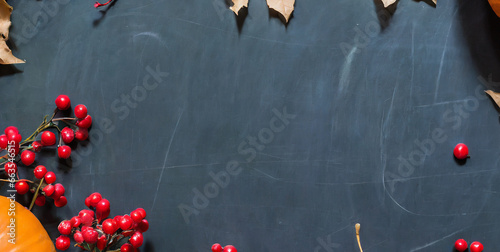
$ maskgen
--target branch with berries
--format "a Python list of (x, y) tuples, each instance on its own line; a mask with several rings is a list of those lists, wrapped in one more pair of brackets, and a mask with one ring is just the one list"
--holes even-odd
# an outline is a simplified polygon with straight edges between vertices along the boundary
[[(30, 168), (35, 162), (36, 154), (43, 148), (48, 148), (57, 144), (57, 150), (59, 159), (69, 159), (71, 156), (71, 148), (69, 145), (75, 138), (80, 141), (85, 141), (88, 137), (88, 130), (92, 124), (92, 117), (88, 115), (86, 106), (82, 104), (78, 105), (74, 108), (74, 117), (57, 116), (63, 113), (68, 114), (68, 111), (71, 107), (71, 102), (68, 96), (64, 95), (59, 95), (55, 101), (56, 108), (51, 116), (46, 115), (42, 122), (32, 134), (24, 140), (17, 127), (13, 126), (8, 126), (4, 131), (5, 134), (0, 135), (0, 168), (0, 172), (4, 171), (8, 179), (0, 179), (0, 181), (7, 182), (15, 189), (17, 193), (22, 195), (31, 191), (34, 194), (28, 210), (31, 210), (34, 205), (43, 206), (46, 201), (46, 197), (52, 198), (56, 207), (62, 207), (67, 204), (67, 200), (64, 195), (65, 189), (61, 184), (53, 184), (56, 180), (56, 176), (54, 172), (48, 171), (46, 167), (42, 165), (38, 165), (34, 170), (35, 181), (19, 178), (18, 169), (18, 165), (23, 165)], [(2, 155), (3, 152), (7, 152), (7, 154)]]

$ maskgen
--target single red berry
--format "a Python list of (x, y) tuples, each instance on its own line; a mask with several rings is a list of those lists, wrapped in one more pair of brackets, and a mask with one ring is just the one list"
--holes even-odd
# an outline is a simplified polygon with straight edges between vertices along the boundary
[(6, 135), (0, 135), (0, 149), (7, 149), (8, 147), (8, 139)]
[(468, 147), (464, 144), (462, 143), (460, 143), (456, 145), (453, 152), (455, 157), (458, 159), (464, 159), (469, 157)]
[(146, 211), (142, 208), (137, 208), (135, 211), (139, 212), (144, 220), (145, 217), (146, 219)]
[(64, 196), (60, 196), (58, 199), (54, 200), (54, 205), (57, 207), (64, 207), (67, 203), (67, 198)]
[(12, 134), (17, 134), (19, 133), (19, 129), (18, 131), (17, 127), (13, 126), (9, 126), (5, 128), (4, 132), (6, 136), (8, 136)]
[(113, 219), (117, 224), (118, 225), (122, 217), (123, 216), (118, 215), (113, 218)]
[(58, 225), (58, 231), (63, 235), (68, 235), (70, 234), (72, 229), (72, 226), (70, 222), (71, 221), (65, 220)]
[(93, 211), (91, 210), (81, 210), (79, 213), (79, 217), (81, 220), (83, 225), (86, 226), (90, 226), (92, 223), (94, 219), (94, 215), (95, 215)]
[(97, 248), (101, 251), (105, 249), (103, 248), (105, 248), (107, 244), (107, 240), (105, 235), (102, 235), (98, 238), (97, 243)]
[(61, 110), (67, 110), (71, 105), (69, 97), (66, 95), (61, 94), (56, 98), (55, 103), (58, 109)]
[(46, 185), (43, 189), (44, 194), (45, 192), (45, 196), (49, 197), (54, 193), (55, 189), (55, 187), (53, 185), (49, 184), (50, 185)]
[(39, 142), (38, 141), (34, 141), (32, 144), (33, 151), (37, 152), (40, 151), (43, 145)]
[(35, 153), (32, 152), (28, 150), (24, 150), (21, 155), (21, 160), (24, 165), (29, 166), (35, 161)]
[(69, 146), (65, 145), (58, 147), (58, 155), (60, 159), (68, 159), (71, 155), (71, 148)]
[(81, 105), (77, 105), (74, 110), (74, 113), (77, 118), (82, 119), (86, 117), (87, 115), (87, 109), (85, 105), (79, 104)]
[(139, 211), (135, 210), (130, 213), (130, 216), (135, 223), (139, 223), (143, 219), (142, 215)]
[(71, 218), (70, 222), (72, 226), (73, 227), (78, 228), (82, 223), (81, 219), (79, 218), (81, 217), (75, 216)]
[(50, 196), (54, 199), (57, 199), (62, 196), (64, 195), (65, 191), (65, 189), (63, 185), (59, 183), (54, 185), (54, 192), (52, 196)]
[(89, 197), (88, 196), (85, 200), (85, 205), (90, 208), (91, 206), (91, 198)]
[(20, 143), (22, 141), (22, 137), (21, 135), (17, 133), (12, 133), (14, 134), (7, 135), (7, 139), (10, 141), (14, 141), (16, 143)]
[(20, 150), (20, 146), (19, 143), (15, 143), (14, 148), (14, 154), (17, 156), (18, 155)]
[(27, 182), (22, 180), (17, 182), (16, 181), (15, 188), (17, 192), (17, 193), (22, 195), (27, 193), (29, 190), (29, 186)]
[(71, 128), (67, 127), (66, 127), (61, 130), (61, 135), (63, 142), (67, 144), (71, 143), (74, 139), (74, 132)]
[(89, 129), (92, 124), (92, 117), (89, 115), (88, 114), (85, 118), (77, 121), (76, 124), (79, 128), (84, 128)]
[(90, 204), (92, 207), (96, 207), (99, 202), (102, 198), (102, 195), (100, 193), (96, 192), (95, 192), (90, 195), (89, 196), (90, 200)]
[(102, 229), (104, 233), (109, 234), (114, 234), (118, 229), (118, 225), (115, 221), (114, 219), (107, 219), (103, 221), (102, 225)]
[(44, 175), (45, 181), (47, 184), (51, 184), (55, 182), (56, 180), (56, 176), (54, 172), (48, 171), (50, 172), (48, 172)]
[(110, 210), (110, 202), (106, 199), (102, 199), (97, 203), (96, 208), (96, 212), (99, 213), (104, 213)]
[(38, 206), (44, 206), (46, 202), (46, 199), (44, 195), (38, 195), (35, 201), (35, 204)]
[(149, 228), (149, 224), (147, 220), (145, 219), (142, 220), (142, 221), (137, 224), (136, 229), (138, 231), (142, 233), (146, 232)]
[(474, 241), (476, 242), (471, 243), (470, 248), (470, 252), (482, 252), (483, 250), (483, 246), (480, 242)]
[(468, 246), (467, 242), (463, 239), (459, 239), (455, 242), (455, 246), (454, 244), (456, 250), (460, 252), (463, 252), (467, 250)]
[(6, 172), (9, 176), (13, 174), (16, 174), (18, 170), (16, 164), (12, 162), (7, 162), (6, 164), (5, 162), (4, 168)]
[(223, 252), (237, 252), (236, 248), (232, 245), (226, 245), (223, 250)]
[(47, 172), (47, 171), (46, 167), (42, 165), (38, 165), (34, 170), (34, 176), (38, 179), (42, 179), (45, 175)]
[(139, 248), (143, 243), (143, 237), (142, 233), (138, 232), (135, 232), (129, 239), (129, 243), (135, 248)]
[(120, 228), (123, 230), (128, 230), (132, 227), (133, 223), (133, 222), (132, 218), (128, 215), (123, 215), (119, 223)]
[(222, 246), (218, 243), (214, 243), (216, 244), (213, 244), (211, 248), (212, 252), (222, 252), (223, 250)]
[(130, 244), (128, 243), (123, 244), (120, 248), (120, 252), (132, 252), (134, 251), (134, 247)]
[(42, 145), (47, 146), (51, 146), (55, 144), (56, 142), (56, 137), (54, 133), (50, 131), (45, 131), (42, 133), (41, 140)]
[(79, 129), (75, 131), (75, 138), (80, 141), (83, 141), (87, 139), (88, 137), (88, 129), (82, 128), (77, 128)]
[(56, 241), (55, 245), (58, 250), (67, 250), (70, 246), (70, 241), (69, 237), (68, 237), (64, 235), (60, 235), (56, 240)]
[(83, 231), (82, 230), (82, 234), (85, 241), (86, 242), (90, 244), (93, 244), (97, 242), (98, 238), (98, 232), (92, 228), (90, 227), (89, 227)]
[(82, 233), (79, 231), (75, 231), (74, 235), (73, 236), (73, 237), (75, 241), (75, 242), (79, 243), (83, 243), (84, 241), (84, 239)]

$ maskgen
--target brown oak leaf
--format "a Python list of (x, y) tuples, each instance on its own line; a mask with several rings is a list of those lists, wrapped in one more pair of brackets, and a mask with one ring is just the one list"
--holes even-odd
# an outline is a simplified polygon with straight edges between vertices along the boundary
[(491, 90), (486, 90), (485, 92), (494, 100), (498, 107), (499, 106), (500, 108), (500, 93), (497, 93)]
[(232, 0), (233, 4), (230, 8), (237, 16), (239, 12), (243, 7), (248, 7), (248, 0)]
[(7, 45), (6, 42), (8, 40), (9, 32), (9, 28), (11, 24), (10, 18), (13, 8), (4, 0), (0, 0), (0, 64), (11, 64), (26, 63), (12, 55), (12, 52)]
[(274, 10), (281, 14), (285, 19), (287, 23), (294, 9), (294, 6), (295, 0), (267, 0), (267, 4), (269, 8)]

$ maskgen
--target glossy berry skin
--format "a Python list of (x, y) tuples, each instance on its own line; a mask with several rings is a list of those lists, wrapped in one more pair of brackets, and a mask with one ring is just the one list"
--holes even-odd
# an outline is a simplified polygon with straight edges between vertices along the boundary
[(75, 242), (79, 243), (83, 243), (84, 241), (84, 239), (82, 233), (79, 231), (75, 231), (74, 235), (73, 236), (73, 237), (75, 241)]
[(83, 128), (88, 129), (92, 124), (92, 117), (89, 115), (88, 114), (85, 118), (77, 121), (76, 124), (79, 128)]
[(49, 131), (45, 131), (42, 133), (41, 140), (42, 145), (47, 146), (51, 146), (55, 144), (56, 142), (56, 138), (55, 134)]
[(8, 175), (15, 174), (17, 173), (18, 169), (17, 170), (17, 165), (15, 163), (11, 162), (7, 162), (6, 164), (5, 162), (4, 168), (6, 172)]
[(462, 143), (460, 143), (456, 145), (453, 152), (454, 156), (458, 159), (464, 159), (470, 157), (468, 156), (469, 154), (468, 147), (464, 144)]
[(70, 221), (66, 220), (64, 221), (62, 221), (58, 226), (58, 231), (63, 235), (69, 235), (71, 233), (72, 227)]
[(83, 225), (86, 226), (90, 226), (92, 223), (94, 219), (94, 212), (91, 210), (83, 210), (79, 212), (79, 218), (80, 218)]
[(0, 149), (7, 149), (8, 147), (8, 139), (6, 135), (0, 135)]
[(35, 140), (32, 144), (33, 151), (38, 152), (40, 151), (43, 146), (40, 142), (36, 141)]
[(100, 213), (104, 213), (110, 210), (110, 202), (106, 199), (101, 199), (96, 206), (96, 212)]
[(223, 250), (222, 246), (218, 243), (214, 243), (216, 244), (213, 244), (211, 248), (212, 252), (222, 252)]
[(57, 199), (62, 196), (64, 195), (65, 191), (65, 189), (62, 184), (59, 183), (54, 185), (54, 192), (52, 196), (50, 196), (54, 199)]
[(69, 109), (71, 105), (70, 98), (66, 95), (61, 94), (55, 99), (55, 103), (58, 109), (63, 111)]
[(38, 195), (35, 201), (35, 204), (38, 206), (44, 206), (46, 202), (46, 199), (44, 195)]
[(55, 247), (59, 250), (67, 250), (70, 246), (70, 238), (66, 236), (62, 235), (56, 239)]
[(467, 250), (468, 246), (467, 242), (463, 239), (458, 239), (455, 243), (455, 245), (454, 246), (457, 251), (462, 252), (463, 252)]
[(54, 204), (55, 206), (61, 208), (59, 207), (64, 207), (67, 203), (67, 198), (64, 196), (60, 196), (59, 198), (54, 200)]
[(138, 232), (135, 232), (129, 239), (129, 243), (135, 248), (139, 248), (143, 243), (143, 237), (142, 233)]
[(142, 208), (137, 208), (135, 211), (139, 212), (144, 220), (145, 217), (146, 219), (146, 211)]
[(118, 229), (118, 225), (115, 221), (114, 219), (107, 219), (103, 221), (102, 225), (102, 229), (104, 233), (109, 234), (114, 234)]
[(98, 232), (92, 228), (88, 227), (90, 228), (85, 229), (85, 231), (82, 231), (82, 234), (85, 241), (86, 242), (90, 244), (93, 244), (97, 242), (98, 238)]
[(132, 227), (133, 223), (133, 222), (132, 218), (128, 215), (123, 215), (120, 220), (119, 225), (122, 230), (128, 230)]
[(17, 193), (22, 195), (27, 193), (29, 190), (29, 186), (27, 182), (25, 181), (19, 181), (15, 183), (15, 188), (17, 192)]
[(482, 252), (483, 250), (483, 246), (480, 242), (474, 241), (476, 242), (471, 243), (470, 248), (470, 252)]
[(8, 136), (12, 134), (17, 134), (19, 133), (18, 129), (14, 126), (9, 126), (5, 128), (4, 132), (6, 136)]
[(226, 245), (223, 250), (223, 252), (237, 252), (236, 248), (234, 246), (230, 245)]
[(76, 106), (74, 110), (74, 113), (77, 118), (82, 119), (86, 117), (87, 115), (87, 109), (85, 105), (81, 104), (80, 104)]
[(135, 223), (137, 223), (141, 222), (143, 218), (141, 213), (139, 211), (135, 210), (130, 213), (130, 216)]
[(68, 159), (71, 155), (71, 148), (69, 146), (65, 145), (58, 147), (58, 155), (60, 159)]
[(61, 135), (63, 142), (67, 144), (71, 143), (74, 139), (74, 132), (71, 128), (67, 127), (66, 127), (61, 130)]
[(46, 167), (42, 165), (38, 165), (34, 170), (34, 176), (38, 179), (42, 179), (45, 175), (47, 172), (47, 171)]
[(45, 194), (45, 196), (49, 197), (52, 196), (53, 192), (54, 194), (55, 189), (54, 185), (48, 184), (50, 185), (47, 185), (42, 189)]
[(127, 243), (123, 244), (120, 248), (120, 252), (133, 252), (135, 250), (133, 246), (131, 244)]
[(76, 216), (75, 216), (71, 218), (70, 222), (72, 226), (73, 227), (77, 228), (78, 227), (82, 224), (80, 217)]
[(102, 251), (103, 249), (104, 251), (104, 249), (107, 244), (107, 240), (105, 235), (101, 235), (98, 239), (97, 244), (97, 248)]
[(149, 222), (145, 219), (142, 220), (142, 221), (137, 224), (136, 229), (138, 231), (142, 233), (146, 232), (149, 228)]
[(80, 141), (83, 141), (87, 139), (88, 137), (88, 130), (84, 128), (79, 128), (79, 129), (75, 131), (75, 138)]
[(28, 150), (24, 150), (21, 154), (21, 160), (24, 165), (29, 166), (34, 163), (35, 159), (35, 153), (32, 152)]
[(55, 173), (50, 171), (51, 172), (48, 172), (44, 175), (45, 181), (47, 184), (51, 184), (55, 182), (56, 181), (56, 177)]
[(96, 207), (99, 202), (101, 201), (102, 197), (100, 193), (94, 192), (96, 193), (93, 193), (89, 196), (90, 200), (90, 204), (92, 207)]
[(20, 143), (22, 140), (22, 136), (20, 134), (16, 133), (8, 135), (7, 134), (7, 139), (10, 141), (15, 141), (13, 142)]

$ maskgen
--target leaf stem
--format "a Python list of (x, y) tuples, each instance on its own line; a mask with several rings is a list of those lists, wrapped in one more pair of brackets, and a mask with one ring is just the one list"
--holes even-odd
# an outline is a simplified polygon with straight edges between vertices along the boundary
[(29, 210), (30, 212), (35, 202), (38, 195), (38, 193), (42, 184), (43, 184), (44, 180), (44, 178), (42, 178), (36, 190), (30, 205)]

